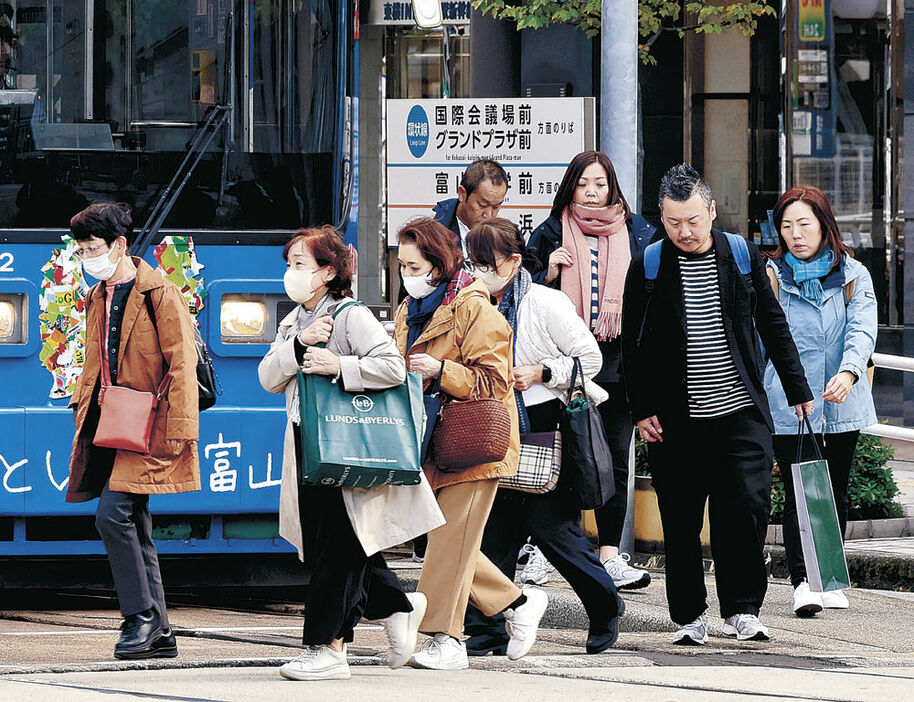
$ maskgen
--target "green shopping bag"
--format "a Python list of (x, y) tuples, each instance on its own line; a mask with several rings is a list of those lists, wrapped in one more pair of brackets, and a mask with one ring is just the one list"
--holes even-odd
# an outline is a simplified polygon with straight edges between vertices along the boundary
[[(802, 547), (810, 589), (815, 592), (839, 590), (850, 587), (850, 581), (842, 537), (827, 462), (823, 458), (808, 418), (800, 422), (796, 462), (792, 466), (792, 475), (797, 507), (797, 515)], [(816, 460), (801, 462), (804, 422), (815, 447)]]
[(297, 377), (301, 415), (300, 431), (302, 448), (301, 484), (366, 488), (387, 485), (413, 485), (420, 483), (421, 465), (419, 456), (425, 415), (421, 375), (407, 372), (407, 381), (396, 387), (381, 391), (348, 392), (326, 376), (308, 375), (299, 372)]

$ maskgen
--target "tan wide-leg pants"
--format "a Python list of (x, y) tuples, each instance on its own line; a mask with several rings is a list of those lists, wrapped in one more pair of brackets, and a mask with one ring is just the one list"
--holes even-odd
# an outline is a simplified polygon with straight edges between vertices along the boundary
[(500, 571), (480, 550), (484, 530), (498, 487), (498, 479), (460, 483), (439, 489), (435, 496), (448, 523), (428, 533), (428, 546), (418, 588), (428, 598), (428, 608), (419, 631), (427, 634), (446, 633), (458, 639), (462, 636), (464, 615), (469, 600), (488, 617), (500, 612), (522, 595), (519, 588)]

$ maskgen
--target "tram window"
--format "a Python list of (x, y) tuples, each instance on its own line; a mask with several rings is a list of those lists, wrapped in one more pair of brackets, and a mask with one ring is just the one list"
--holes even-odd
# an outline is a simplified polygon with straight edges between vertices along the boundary
[[(133, 205), (136, 225), (142, 225), (212, 107), (234, 98), (232, 118), (211, 144), (164, 225), (177, 229), (284, 229), (331, 220), (332, 162), (340, 100), (335, 91), (336, 12), (327, 0), (22, 0), (0, 4), (0, 227), (66, 227), (70, 216), (94, 199), (125, 201)], [(226, 24), (231, 12), (234, 26)]]

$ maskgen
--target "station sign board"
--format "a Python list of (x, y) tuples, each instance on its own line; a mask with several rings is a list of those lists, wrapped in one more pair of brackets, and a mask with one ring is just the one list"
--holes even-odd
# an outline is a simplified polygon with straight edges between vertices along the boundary
[(478, 159), (495, 160), (505, 168), (509, 181), (508, 191), (500, 215), (515, 222), (527, 238), (548, 216), (559, 184), (570, 160), (578, 153), (595, 147), (595, 107), (593, 98), (513, 98), (509, 99), (399, 99), (387, 101), (387, 233), (389, 246), (396, 246), (396, 233), (405, 222), (417, 216), (430, 216), (437, 201), (456, 197), (460, 178), (467, 165)]

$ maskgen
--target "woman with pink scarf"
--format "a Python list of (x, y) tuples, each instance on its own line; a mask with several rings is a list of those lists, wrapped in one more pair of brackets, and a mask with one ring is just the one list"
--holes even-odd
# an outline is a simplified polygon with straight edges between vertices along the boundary
[[(651, 580), (647, 571), (629, 566), (630, 555), (618, 552), (626, 509), (629, 451), (633, 430), (622, 379), (620, 342), (622, 301), (625, 278), (632, 257), (651, 242), (656, 229), (639, 215), (632, 213), (620, 189), (612, 164), (606, 155), (597, 151), (588, 151), (577, 155), (570, 163), (556, 194), (550, 217), (532, 233), (527, 249), (542, 265), (540, 272), (531, 271), (534, 281), (561, 289), (571, 300), (596, 337), (603, 355), (603, 367), (594, 380), (609, 393), (609, 399), (598, 405), (613, 459), (616, 494), (606, 505), (595, 511), (600, 549), (599, 558), (619, 590), (645, 587)], [(542, 559), (541, 554), (533, 553), (531, 560)]]

